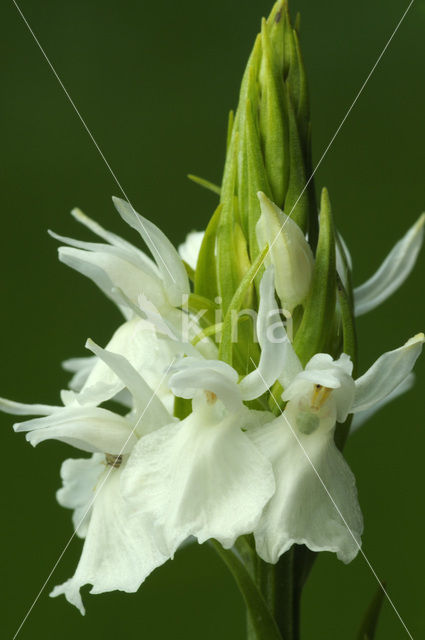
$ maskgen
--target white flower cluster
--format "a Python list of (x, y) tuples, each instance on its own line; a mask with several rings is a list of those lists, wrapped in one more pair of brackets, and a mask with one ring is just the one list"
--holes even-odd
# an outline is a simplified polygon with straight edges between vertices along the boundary
[[(184, 297), (190, 295), (190, 285), (182, 258), (157, 226), (138, 215), (126, 201), (113, 199), (122, 218), (142, 236), (154, 259), (126, 241), (107, 231), (77, 210), (72, 215), (105, 242), (95, 243), (54, 236), (67, 244), (59, 249), (60, 260), (87, 276), (120, 308), (125, 319), (104, 350), (89, 339), (87, 346), (94, 356), (66, 361), (65, 367), (74, 373), (69, 389), (62, 392), (62, 406), (28, 405), (1, 399), (0, 409), (13, 414), (40, 416), (15, 425), (33, 446), (47, 439), (60, 440), (92, 456), (64, 461), (61, 471), (63, 484), (56, 497), (61, 505), (73, 510), (74, 530), (85, 542), (74, 577), (54, 589), (51, 596), (62, 594), (84, 613), (80, 587), (91, 584), (93, 594), (117, 589), (133, 593), (153, 570), (170, 558), (192, 536), (200, 543), (213, 538), (229, 549), (240, 535), (253, 534), (258, 555), (272, 564), (295, 543), (306, 545), (314, 551), (333, 551), (346, 563), (354, 558), (360, 547), (363, 524), (353, 475), (334, 442), (335, 423), (345, 421), (349, 413), (364, 417), (410, 385), (413, 367), (425, 337), (420, 333), (399, 348), (383, 354), (365, 374), (353, 381), (351, 359), (344, 353), (335, 361), (329, 354), (316, 353), (303, 369), (280, 318), (275, 291), (290, 310), (298, 303), (296, 285), (285, 278), (295, 261), (307, 266), (314, 260), (302, 233), (295, 224), (280, 228), (281, 212), (261, 195), (263, 218), (258, 229), (259, 244), (271, 242), (267, 234), (282, 233), (261, 279), (257, 331), (261, 354), (258, 366), (242, 379), (231, 366), (219, 360), (216, 344), (208, 338), (195, 342), (181, 332), (188, 313), (181, 308)], [(356, 309), (362, 314), (387, 297), (410, 273), (422, 240), (423, 219), (398, 243), (375, 276), (355, 292)], [(278, 417), (268, 410), (254, 410), (246, 403), (263, 397), (278, 380), (281, 386), (284, 409)], [(195, 269), (202, 234), (190, 234), (179, 253)], [(173, 416), (175, 397), (192, 400), (192, 413), (180, 420)], [(101, 406), (111, 399), (123, 408), (116, 413)], [(192, 322), (192, 338), (202, 329)], [(303, 283), (301, 297), (309, 285)]]

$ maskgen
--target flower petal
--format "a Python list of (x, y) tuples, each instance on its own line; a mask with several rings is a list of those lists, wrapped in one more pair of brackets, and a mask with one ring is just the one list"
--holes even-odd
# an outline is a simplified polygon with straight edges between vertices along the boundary
[(26, 439), (34, 446), (46, 440), (53, 439), (61, 441), (87, 452), (102, 452), (116, 455), (129, 452), (137, 440), (136, 436), (132, 432), (132, 425), (127, 419), (102, 408), (92, 407), (85, 407), (77, 408), (73, 406), (62, 408), (49, 416), (19, 423), (14, 426), (15, 431), (20, 432), (28, 431)]
[(89, 339), (87, 342), (87, 347), (118, 375), (132, 394), (135, 402), (135, 408), (137, 416), (136, 431), (140, 436), (172, 422), (173, 418), (151, 388), (128, 361), (122, 356), (103, 349)]
[(366, 373), (355, 381), (355, 396), (353, 406), (351, 410), (353, 413), (366, 410), (379, 403), (400, 385), (411, 372), (419, 355), (420, 355), (425, 338), (424, 334), (420, 333), (410, 339), (400, 348), (385, 353), (370, 367)]
[(80, 391), (86, 382), (94, 366), (98, 360), (94, 357), (77, 357), (75, 358), (70, 358), (62, 362), (62, 368), (66, 371), (70, 372), (74, 374), (69, 383), (69, 388), (75, 391)]
[[(274, 563), (294, 544), (304, 544), (313, 551), (334, 551), (343, 562), (349, 562), (358, 554), (363, 526), (361, 511), (359, 507), (354, 477), (343, 457), (334, 444), (332, 431), (327, 433), (318, 432), (307, 435), (293, 432), (283, 415), (272, 422), (249, 433), (255, 444), (272, 463), (276, 479), (276, 491), (264, 510), (258, 526), (254, 531), (257, 553), (266, 562)], [(332, 501), (324, 488), (323, 483), (332, 497)]]
[(361, 411), (355, 414), (351, 423), (350, 434), (355, 432), (375, 415), (379, 411), (385, 406), (400, 396), (408, 391), (414, 386), (415, 378), (415, 374), (411, 373), (388, 395), (382, 400), (365, 411)]
[(86, 536), (91, 514), (93, 496), (100, 476), (105, 471), (105, 455), (100, 453), (94, 453), (90, 459), (68, 459), (63, 462), (60, 472), (63, 486), (57, 491), (56, 496), (58, 503), (62, 506), (73, 510), (72, 520), (76, 534), (83, 539)]
[(128, 310), (123, 309), (122, 300), (116, 295), (115, 288), (121, 289), (132, 302), (137, 303), (139, 294), (145, 294), (159, 309), (163, 308), (166, 304), (161, 281), (157, 278), (137, 267), (112, 251), (99, 250), (94, 252), (68, 247), (60, 247), (58, 251), (60, 261), (89, 278), (112, 300), (122, 309), (126, 318), (130, 315)]
[(75, 208), (71, 211), (71, 215), (79, 222), (110, 244), (114, 246), (125, 250), (128, 259), (136, 264), (136, 266), (140, 266), (140, 262), (143, 264), (145, 269), (147, 268), (154, 276), (159, 276), (159, 272), (156, 265), (146, 254), (130, 243), (119, 236), (106, 230), (95, 221), (90, 218), (79, 209)]
[[(150, 387), (156, 390), (156, 394), (166, 405), (168, 409), (172, 410), (174, 398), (164, 379), (164, 372), (174, 358), (174, 346), (169, 340), (158, 338), (155, 330), (150, 323), (135, 317), (120, 326), (106, 346), (106, 350), (123, 356), (143, 378)], [(124, 388), (125, 383), (109, 365), (100, 358), (94, 358), (95, 363), (81, 391), (76, 398), (80, 404), (99, 404), (111, 398), (116, 399), (116, 395)], [(138, 383), (132, 387), (138, 388)]]
[(204, 231), (191, 231), (186, 237), (185, 241), (179, 245), (178, 252), (181, 258), (194, 270), (196, 269), (197, 261), (201, 246), (205, 233)]
[(411, 273), (422, 245), (425, 220), (425, 214), (422, 214), (418, 220), (408, 231), (402, 239), (398, 241), (374, 275), (362, 285), (354, 289), (355, 315), (360, 316), (377, 307), (400, 287)]
[(218, 539), (225, 548), (232, 546), (238, 536), (251, 532), (257, 523), (264, 506), (274, 492), (274, 479), (270, 463), (264, 458), (241, 430), (245, 423), (250, 421), (248, 409), (218, 421), (215, 407), (209, 408), (206, 403), (203, 410), (199, 409), (177, 425), (170, 425), (141, 439), (136, 446), (123, 476), (123, 491), (136, 510), (140, 510), (152, 520), (161, 535), (165, 548), (171, 556), (183, 540), (192, 534), (201, 543), (210, 538)]
[(182, 303), (182, 295), (190, 293), (190, 289), (188, 277), (183, 263), (176, 250), (168, 239), (158, 227), (148, 220), (137, 213), (129, 203), (119, 198), (113, 197), (114, 204), (118, 212), (125, 221), (141, 235), (152, 254), (162, 275), (164, 286), (170, 302), (172, 306), (180, 306)]
[(188, 399), (194, 398), (199, 390), (214, 392), (230, 411), (237, 411), (241, 409), (242, 401), (239, 389), (237, 384), (238, 380), (238, 374), (230, 365), (218, 360), (206, 360), (190, 357), (183, 359), (171, 369), (172, 374), (169, 380), (169, 385), (175, 395)]
[(273, 266), (269, 266), (264, 273), (260, 285), (260, 301), (257, 322), (257, 335), (261, 350), (261, 357), (257, 368), (242, 379), (239, 386), (244, 400), (252, 400), (261, 396), (271, 387), (287, 365), (286, 360), (293, 362), (295, 355), (290, 353), (293, 349), (281, 320), (275, 297), (274, 276)]
[[(50, 595), (55, 597), (63, 593), (69, 602), (78, 607), (83, 615), (85, 611), (80, 594), (80, 588), (88, 583), (92, 585), (91, 593), (101, 593), (116, 590), (134, 593), (151, 572), (166, 561), (167, 557), (160, 553), (156, 546), (147, 522), (135, 516), (121, 496), (120, 484), (122, 469), (109, 468), (106, 472), (99, 464), (99, 473), (97, 485), (89, 488), (93, 493), (91, 513), (81, 558), (74, 576), (63, 584), (54, 588)], [(86, 460), (87, 466), (92, 466), (92, 460)], [(81, 468), (74, 466), (73, 470), (81, 472)], [(65, 481), (72, 482), (71, 473)], [(86, 476), (90, 477), (91, 471)]]
[(14, 415), (40, 415), (44, 416), (52, 414), (63, 408), (59, 406), (55, 406), (39, 404), (28, 404), (17, 402), (4, 398), (0, 398), (0, 411)]

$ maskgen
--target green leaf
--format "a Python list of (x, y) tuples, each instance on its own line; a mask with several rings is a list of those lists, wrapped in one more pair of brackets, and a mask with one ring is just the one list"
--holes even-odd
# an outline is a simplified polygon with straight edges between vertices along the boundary
[(261, 38), (259, 34), (256, 39), (243, 76), (240, 93), (238, 108), (232, 124), (232, 133), (227, 151), (222, 190), (222, 202), (237, 193), (240, 216), (240, 223), (245, 234), (248, 234), (249, 184), (248, 169), (248, 159), (249, 149), (245, 141), (245, 123), (247, 111), (251, 109), (250, 101), (258, 102), (257, 76), (261, 58)]
[(223, 205), (219, 205), (212, 217), (207, 227), (200, 249), (195, 275), (195, 285), (194, 289), (195, 293), (209, 299), (213, 302), (218, 294), (215, 251), (216, 253), (216, 241), (217, 229)]
[(215, 315), (216, 305), (209, 299), (194, 293), (190, 293), (187, 299), (187, 306), (188, 310), (194, 314), (199, 314), (199, 322), (202, 327), (207, 327), (215, 322)]
[(302, 320), (294, 340), (294, 348), (303, 365), (316, 353), (322, 352), (327, 346), (332, 329), (335, 312), (336, 298), (336, 273), (335, 240), (331, 208), (327, 190), (323, 189), (321, 202), (320, 225), (318, 245), (316, 254), (311, 291), (306, 303)]
[(219, 335), (220, 336), (222, 331), (223, 323), (219, 321), (219, 323), (211, 325), (206, 328), (198, 333), (191, 341), (192, 345), (195, 346), (205, 338), (209, 337), (213, 337), (216, 342)]
[(221, 193), (221, 187), (209, 181), (198, 176), (192, 174), (188, 174), (187, 177), (192, 181), (197, 184), (218, 195), (222, 194)]
[[(357, 362), (357, 339), (355, 325), (355, 320), (353, 308), (351, 300), (339, 276), (337, 274), (337, 288), (338, 302), (339, 322), (342, 329), (342, 351), (351, 357), (353, 364), (353, 377), (356, 378)], [(342, 451), (348, 437), (352, 419), (351, 414), (343, 424), (337, 423), (335, 434), (335, 442), (338, 448)]]
[(267, 20), (268, 33), (271, 45), (273, 50), (275, 63), (278, 67), (278, 74), (282, 82), (283, 82), (285, 76), (284, 65), (285, 30), (288, 28), (287, 21), (286, 0), (278, 0), (275, 4)]
[(255, 261), (244, 275), (228, 307), (223, 323), (222, 336), (219, 353), (219, 358), (232, 366), (233, 358), (233, 342), (232, 338), (235, 324), (235, 319), (242, 305), (245, 300), (250, 287), (252, 287), (252, 282), (256, 274), (263, 262), (268, 250), (268, 245), (266, 245)]
[(250, 103), (247, 111), (245, 125), (245, 141), (248, 157), (248, 177), (247, 184), (243, 186), (248, 195), (248, 225), (250, 256), (252, 261), (256, 258), (259, 252), (256, 236), (256, 225), (261, 214), (260, 206), (257, 195), (257, 191), (262, 191), (267, 195), (271, 195), (271, 191), (265, 167), (262, 153), (260, 136), (257, 125), (254, 118), (253, 109), (254, 105)]
[(292, 218), (305, 233), (308, 225), (310, 203), (309, 202), (308, 188), (305, 188), (307, 181), (305, 161), (305, 154), (302, 147), (298, 126), (293, 104), (288, 94), (286, 102), (287, 106), (289, 129), (289, 151), (290, 157), (289, 180), (284, 209), (286, 214)]
[(186, 270), (188, 276), (191, 281), (194, 282), (195, 276), (195, 272), (193, 268), (184, 260), (182, 260), (184, 266)]
[(351, 357), (354, 365), (353, 377), (356, 377), (357, 353), (357, 338), (356, 334), (354, 310), (352, 305), (352, 301), (339, 276), (337, 274), (337, 291), (341, 324), (342, 328), (342, 351)]
[(226, 141), (226, 150), (229, 148), (231, 141), (234, 123), (234, 111), (230, 109), (228, 120), (227, 140)]
[(368, 607), (366, 612), (357, 637), (357, 640), (374, 640), (377, 626), (382, 607), (385, 597), (385, 593), (380, 585)]
[(283, 93), (283, 84), (282, 79), (278, 77), (279, 69), (275, 61), (265, 20), (262, 21), (262, 40), (263, 54), (260, 75), (262, 90), (260, 110), (260, 120), (261, 136), (263, 143), (264, 162), (271, 189), (271, 198), (279, 207), (283, 207), (289, 176), (288, 141), (288, 134)]
[[(235, 214), (235, 209), (236, 205), (233, 199), (224, 202), (217, 231), (217, 286), (223, 312), (226, 313), (232, 298), (239, 285), (240, 279), (240, 266), (238, 263), (238, 256), (244, 252), (240, 251), (238, 245), (241, 239), (240, 234), (236, 231)], [(245, 240), (243, 236), (243, 242), (245, 245)]]
[(238, 554), (232, 550), (224, 550), (218, 542), (212, 540), (211, 543), (214, 548), (232, 574), (239, 589), (244, 599), (250, 617), (251, 623), (255, 631), (257, 640), (283, 640), (276, 623), (266, 604), (265, 600)]

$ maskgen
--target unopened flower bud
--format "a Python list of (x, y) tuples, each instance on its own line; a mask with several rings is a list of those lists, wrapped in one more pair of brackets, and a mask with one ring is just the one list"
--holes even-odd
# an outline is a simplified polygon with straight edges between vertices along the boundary
[(261, 251), (267, 243), (269, 250), (266, 260), (266, 264), (271, 262), (275, 269), (275, 287), (283, 308), (292, 312), (296, 306), (303, 303), (309, 292), (311, 284), (314, 264), (312, 251), (300, 227), (264, 194), (261, 190), (257, 195), (260, 203), (261, 214), (256, 227), (257, 240)]

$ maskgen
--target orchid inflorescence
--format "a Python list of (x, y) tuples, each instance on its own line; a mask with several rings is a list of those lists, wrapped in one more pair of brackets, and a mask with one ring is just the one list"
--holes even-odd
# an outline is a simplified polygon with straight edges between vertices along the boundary
[[(124, 319), (104, 349), (89, 339), (86, 344), (93, 356), (67, 360), (63, 366), (73, 374), (68, 389), (61, 392), (61, 405), (29, 405), (1, 399), (0, 410), (17, 415), (39, 416), (14, 425), (33, 446), (53, 438), (89, 454), (63, 462), (57, 501), (72, 511), (75, 533), (85, 541), (75, 575), (52, 591), (51, 596), (62, 594), (84, 614), (80, 588), (89, 583), (93, 594), (116, 590), (135, 592), (150, 573), (172, 557), (188, 540), (211, 541), (234, 554), (256, 581), (250, 562), (275, 565), (295, 547), (334, 552), (346, 564), (360, 551), (363, 522), (354, 476), (341, 453), (348, 435), (386, 403), (413, 386), (413, 366), (423, 347), (423, 333), (381, 356), (364, 374), (356, 375), (355, 317), (370, 311), (391, 295), (409, 276), (422, 244), (424, 215), (406, 232), (371, 278), (357, 289), (351, 285), (352, 259), (345, 243), (335, 227), (328, 194), (324, 189), (317, 208), (313, 183), (304, 188), (310, 169), (310, 123), (305, 78), (296, 28), (291, 27), (286, 2), (279, 1), (263, 24), (244, 74), (238, 109), (230, 119), (226, 162), (218, 207), (204, 232), (191, 232), (178, 251), (154, 224), (138, 214), (128, 201), (113, 198), (119, 216), (141, 236), (153, 258), (75, 209), (71, 215), (101, 240), (88, 242), (50, 234), (61, 242), (59, 260), (91, 279), (118, 307)], [(261, 635), (261, 622), (251, 621), (258, 638), (273, 636)]]

